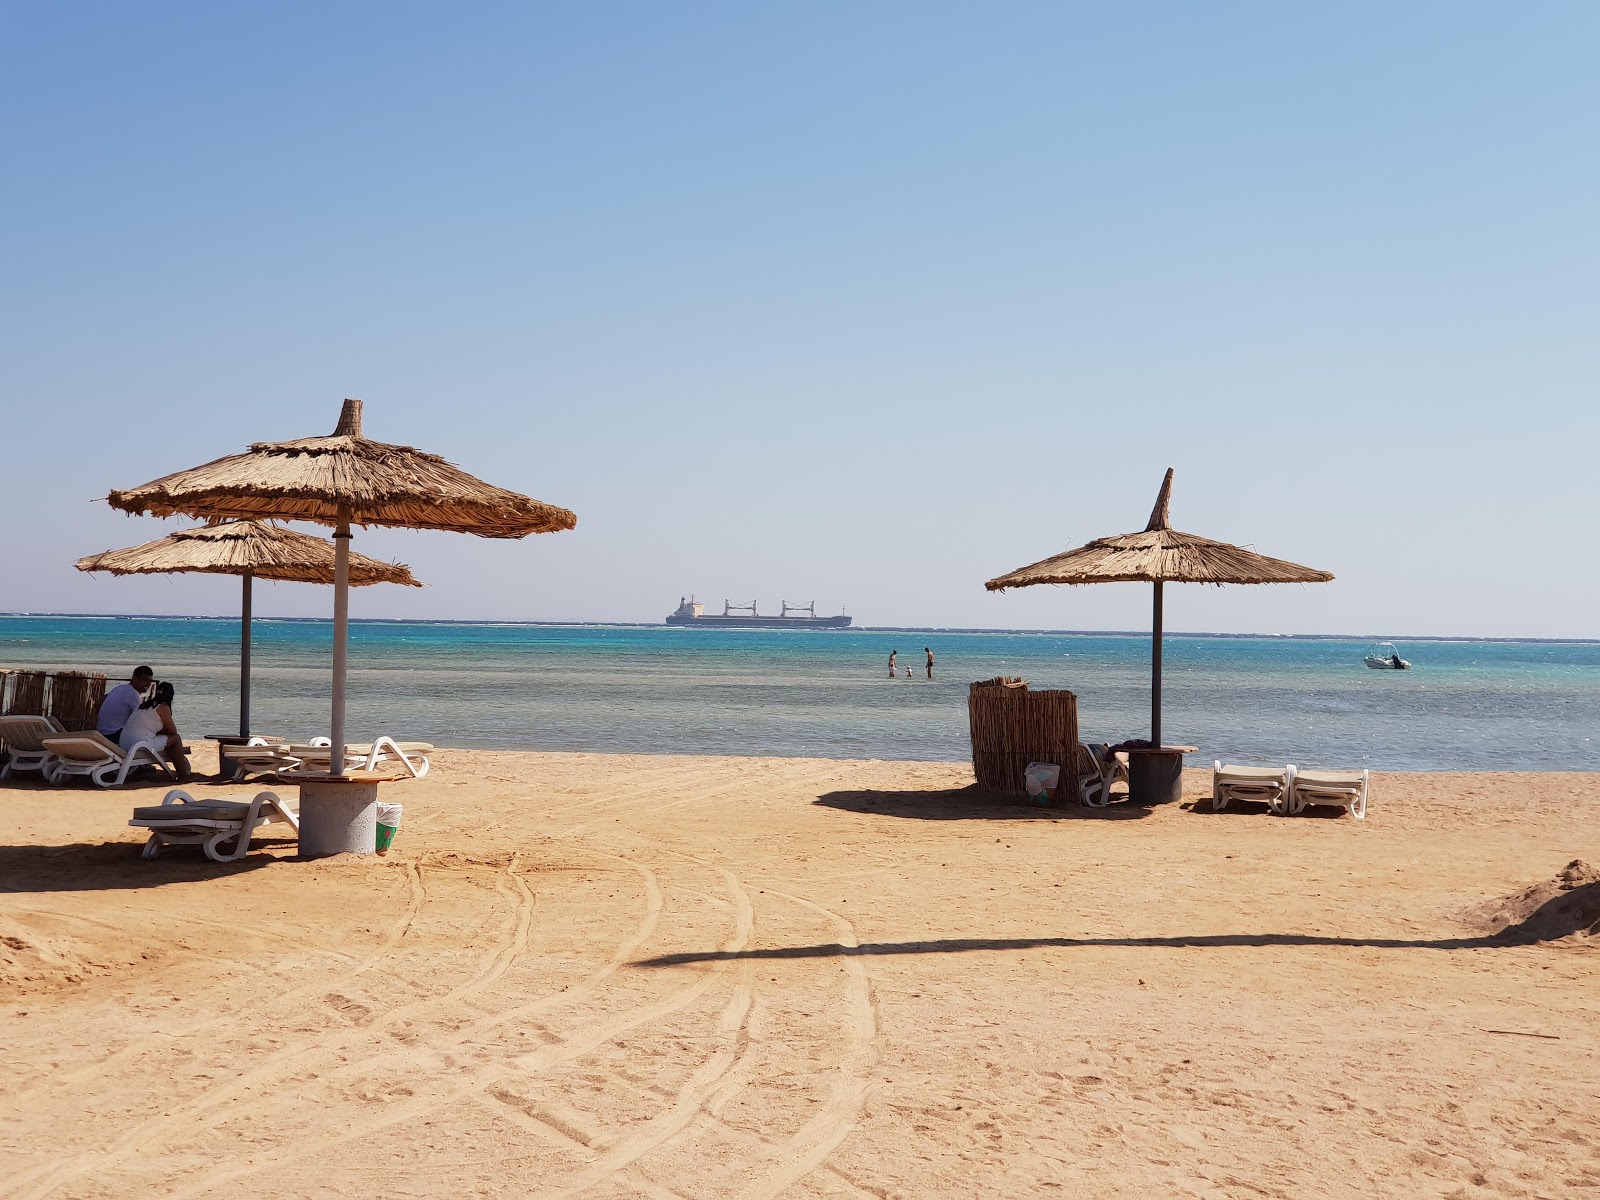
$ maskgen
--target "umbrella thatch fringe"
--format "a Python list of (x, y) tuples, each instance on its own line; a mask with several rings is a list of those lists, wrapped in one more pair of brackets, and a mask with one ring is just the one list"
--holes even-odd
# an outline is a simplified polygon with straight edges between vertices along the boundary
[(987, 581), (985, 587), (992, 591), (1044, 583), (1075, 585), (1114, 582), (1182, 582), (1223, 584), (1311, 583), (1332, 581), (1333, 574), (1173, 529), (1154, 529), (1131, 534), (1102, 538)]
[[(261, 521), (229, 521), (178, 531), (161, 539), (80, 559), (75, 566), (81, 571), (117, 574), (180, 573), (252, 574), (260, 579), (333, 584), (335, 549), (330, 541)], [(353, 587), (384, 583), (422, 587), (405, 564), (386, 563), (351, 552), (349, 582)]]
[(360, 402), (347, 401), (334, 435), (274, 443), (254, 443), (249, 450), (163, 477), (134, 489), (112, 491), (106, 500), (121, 511), (166, 516), (183, 514), (232, 519), (274, 518), (336, 524), (345, 509), (352, 524), (434, 529), (509, 539), (575, 528), (576, 517), (571, 511), (487, 484), (435, 455), (407, 446), (375, 442), (360, 435)]

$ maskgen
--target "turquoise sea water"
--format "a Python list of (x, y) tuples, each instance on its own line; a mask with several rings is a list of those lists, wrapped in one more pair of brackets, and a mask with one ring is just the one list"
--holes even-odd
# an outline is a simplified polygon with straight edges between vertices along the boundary
[[(386, 732), (447, 746), (625, 752), (960, 760), (969, 755), (965, 702), (967, 682), (1004, 673), (1077, 692), (1085, 738), (1114, 741), (1149, 733), (1149, 640), (1141, 636), (992, 633), (726, 631), (620, 627), (360, 623), (352, 625), (349, 724), (352, 739)], [(1420, 641), (1401, 647), (1416, 669), (1406, 672), (1371, 671), (1361, 663), (1366, 642), (1280, 638), (1239, 639), (1169, 636), (1165, 643), (1164, 740), (1201, 746), (1191, 765), (1217, 757), (1236, 761), (1393, 769), (1600, 769), (1600, 644)], [(237, 729), (237, 621), (218, 619), (0, 617), (0, 665), (99, 670), (120, 678), (145, 661), (178, 688), (176, 721), (189, 737)], [(255, 623), (254, 726), (298, 740), (327, 732), (331, 625), (267, 620)], [(894, 648), (915, 677), (888, 680), (885, 659)], [(936, 680), (922, 678), (924, 645), (937, 655)]]

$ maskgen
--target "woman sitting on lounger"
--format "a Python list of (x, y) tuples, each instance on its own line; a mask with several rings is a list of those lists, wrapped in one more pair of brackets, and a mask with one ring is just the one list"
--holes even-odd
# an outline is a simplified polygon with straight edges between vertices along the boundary
[(189, 779), (190, 770), (185, 747), (173, 721), (171, 706), (175, 693), (172, 683), (160, 682), (151, 697), (130, 715), (120, 735), (120, 745), (126, 750), (141, 742), (152, 741), (156, 743), (161, 753), (176, 769), (180, 782)]

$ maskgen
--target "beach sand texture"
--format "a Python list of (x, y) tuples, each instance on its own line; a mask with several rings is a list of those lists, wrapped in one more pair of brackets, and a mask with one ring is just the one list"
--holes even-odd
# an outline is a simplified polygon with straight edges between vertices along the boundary
[[(143, 863), (127, 809), (160, 793), (6, 788), (0, 868), (0, 1194), (6, 1197), (251, 1196), (923, 1197), (928, 1196), (1572, 1196), (1600, 1191), (1600, 945), (1583, 931), (1600, 918), (1600, 882), (1572, 860), (1600, 865), (1600, 775), (1379, 775), (1368, 821), (1188, 808), (1210, 785), (1207, 771), (1186, 774), (1186, 804), (1150, 811), (1043, 810), (973, 795), (966, 765), (445, 751), (428, 777), (385, 787), (406, 815), (389, 857), (293, 862), (294, 845), (269, 829), (243, 864), (219, 866), (182, 847)], [(1534, 907), (1538, 943), (1491, 937)], [(248, 799), (253, 787), (199, 788), (195, 793)]]

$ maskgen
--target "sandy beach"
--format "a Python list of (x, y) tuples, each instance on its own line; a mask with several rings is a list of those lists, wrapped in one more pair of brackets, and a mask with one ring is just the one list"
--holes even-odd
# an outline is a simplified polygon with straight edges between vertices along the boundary
[[(974, 794), (967, 765), (445, 751), (427, 778), (387, 786), (407, 815), (390, 856), (295, 862), (293, 843), (270, 832), (242, 864), (213, 865), (189, 847), (143, 863), (127, 811), (162, 792), (5, 787), (0, 874), (0, 1196), (274, 1196), (920, 1197), (925, 1196), (1576, 1196), (1600, 1192), (1600, 999), (1594, 987), (1600, 876), (1572, 861), (1600, 864), (1600, 775), (1378, 775), (1370, 817), (1275, 819), (1260, 809), (1209, 813), (1207, 771), (1186, 774), (1186, 803), (1152, 810), (1040, 809)], [(196, 793), (246, 799), (256, 788), (199, 786)]]

